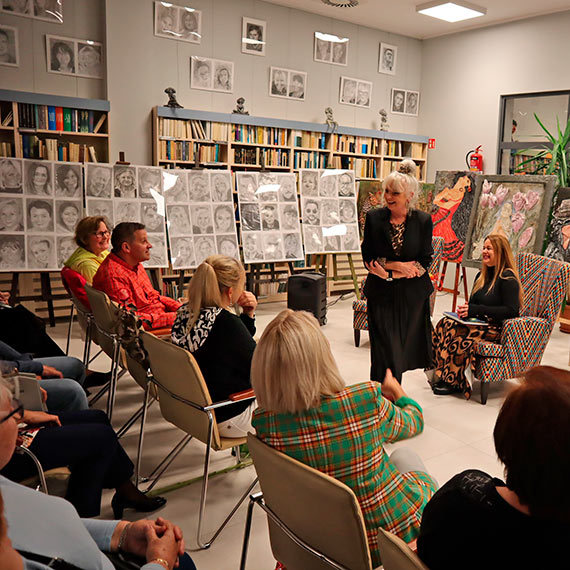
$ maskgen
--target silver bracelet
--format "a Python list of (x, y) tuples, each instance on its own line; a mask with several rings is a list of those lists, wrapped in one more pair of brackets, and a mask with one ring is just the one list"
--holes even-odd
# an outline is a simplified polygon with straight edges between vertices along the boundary
[(117, 551), (120, 552), (124, 549), (123, 548), (126, 538), (129, 529), (132, 523), (129, 522), (124, 528), (121, 534), (118, 544)]

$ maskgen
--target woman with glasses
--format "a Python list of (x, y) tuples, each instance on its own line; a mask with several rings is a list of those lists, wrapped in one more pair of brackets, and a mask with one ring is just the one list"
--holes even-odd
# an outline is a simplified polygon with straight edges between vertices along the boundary
[(88, 216), (79, 221), (76, 228), (74, 239), (78, 246), (74, 253), (65, 261), (65, 266), (75, 271), (83, 276), (90, 285), (94, 276), (101, 264), (109, 253), (110, 233), (110, 224), (104, 216)]

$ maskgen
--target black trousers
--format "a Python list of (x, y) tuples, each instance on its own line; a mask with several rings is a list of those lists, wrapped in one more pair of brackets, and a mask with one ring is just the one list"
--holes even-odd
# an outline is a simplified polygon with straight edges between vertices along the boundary
[[(71, 472), (66, 499), (72, 503), (82, 518), (98, 516), (100, 511), (102, 488), (115, 488), (129, 480), (133, 473), (133, 464), (119, 443), (105, 413), (99, 409), (57, 413), (62, 423), (62, 427), (46, 427), (41, 429), (30, 446), (30, 450), (37, 456), (44, 470), (67, 466)], [(20, 481), (37, 473), (35, 466), (29, 457), (15, 453), (1, 474), (14, 481)]]

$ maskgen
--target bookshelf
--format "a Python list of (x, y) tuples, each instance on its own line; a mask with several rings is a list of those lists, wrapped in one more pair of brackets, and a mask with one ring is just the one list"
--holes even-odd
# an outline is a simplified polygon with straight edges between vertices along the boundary
[(49, 95), (6, 90), (0, 90), (0, 156), (80, 162), (109, 162), (109, 115), (110, 105), (108, 101)]
[(296, 171), (301, 168), (345, 168), (354, 169), (358, 179), (381, 179), (391, 172), (403, 158), (411, 158), (417, 163), (417, 176), (420, 181), (425, 181), (427, 172), (427, 146), (428, 138), (423, 136), (339, 126), (334, 134), (323, 124), (183, 109), (173, 109), (166, 107), (154, 107), (153, 112), (153, 161), (155, 165), (185, 168), (193, 166), (198, 155), (201, 166), (237, 170), (261, 168), (262, 163), (270, 170)]

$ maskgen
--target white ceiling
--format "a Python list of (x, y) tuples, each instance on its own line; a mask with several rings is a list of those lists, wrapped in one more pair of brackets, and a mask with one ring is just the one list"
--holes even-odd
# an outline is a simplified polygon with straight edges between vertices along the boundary
[(486, 16), (452, 24), (417, 13), (414, 6), (425, 2), (425, 0), (359, 0), (359, 5), (353, 8), (342, 8), (325, 5), (321, 0), (265, 0), (271, 3), (306, 11), (341, 20), (419, 39), (426, 39), (451, 33), (489, 26), (520, 19), (561, 11), (570, 10), (570, 0), (498, 0), (470, 0), (470, 2), (487, 8)]

